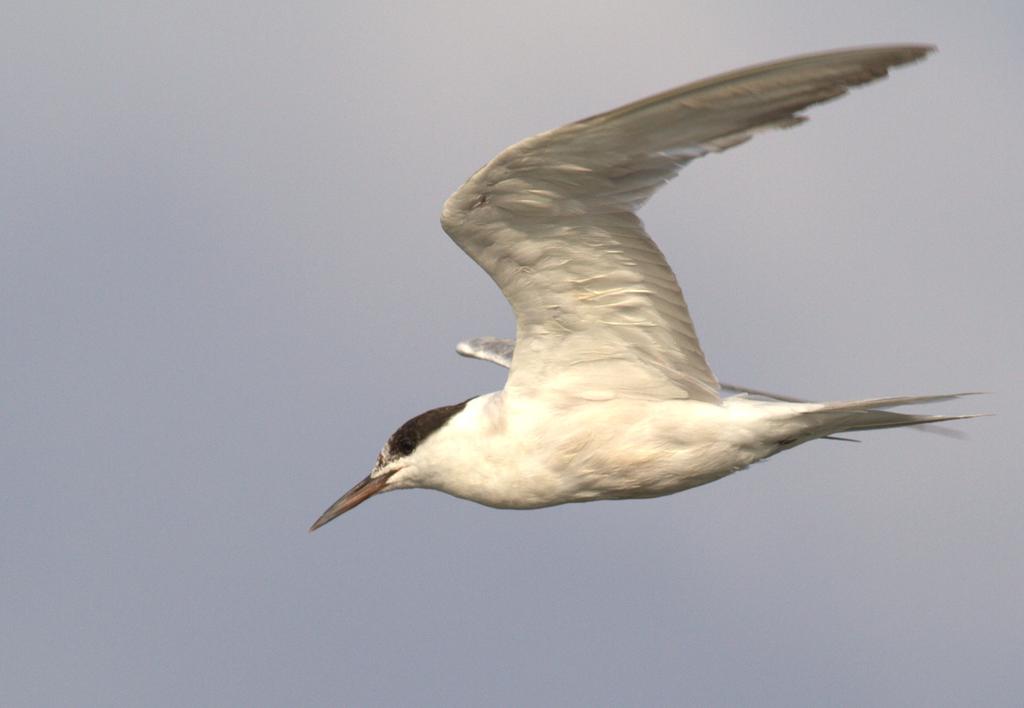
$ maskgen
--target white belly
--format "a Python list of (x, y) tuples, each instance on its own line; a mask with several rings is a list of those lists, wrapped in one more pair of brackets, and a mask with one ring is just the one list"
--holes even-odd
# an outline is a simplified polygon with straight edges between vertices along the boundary
[(459, 456), (461, 469), (442, 476), (429, 486), (466, 499), (501, 508), (532, 508), (590, 500), (652, 497), (671, 494), (719, 479), (771, 453), (745, 415), (737, 417), (733, 408), (689, 401), (623, 401), (591, 402), (559, 410), (543, 409), (534, 401), (528, 406), (495, 408), (504, 403), (500, 398), (482, 403), (478, 416), (467, 421), (480, 420), (482, 428), (469, 438), (473, 449), (462, 436)]

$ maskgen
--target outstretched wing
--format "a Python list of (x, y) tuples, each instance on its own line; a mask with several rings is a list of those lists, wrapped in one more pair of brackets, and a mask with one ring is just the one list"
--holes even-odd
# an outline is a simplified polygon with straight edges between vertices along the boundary
[(687, 398), (718, 403), (720, 389), (699, 345), (690, 315), (672, 271), (634, 212), (692, 159), (738, 145), (762, 129), (792, 126), (804, 120), (798, 111), (842, 95), (851, 87), (886, 76), (888, 68), (922, 58), (931, 47), (906, 45), (843, 50), (804, 56), (736, 71), (687, 85), (527, 139), (501, 152), (445, 202), (442, 227), (496, 282), (513, 307), (517, 322), (517, 339), (506, 391), (536, 396), (551, 393), (597, 399), (615, 396), (646, 398)]

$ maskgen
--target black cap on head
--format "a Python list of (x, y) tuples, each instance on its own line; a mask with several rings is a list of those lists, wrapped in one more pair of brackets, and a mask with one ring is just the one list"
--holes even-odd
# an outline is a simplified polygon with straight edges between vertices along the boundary
[(420, 443), (443, 426), (449, 419), (461, 411), (471, 398), (463, 402), (430, 410), (416, 416), (406, 422), (394, 432), (387, 442), (386, 448), (389, 458), (403, 457), (412, 453)]
[(446, 422), (463, 409), (470, 399), (460, 403), (430, 410), (411, 419), (402, 425), (389, 439), (377, 462), (377, 468), (371, 474), (357, 484), (327, 509), (313, 524), (309, 531), (315, 530), (376, 494), (385, 490), (389, 479), (402, 468), (398, 467), (383, 471), (379, 469), (392, 459), (404, 457), (412, 453), (420, 443), (443, 426)]

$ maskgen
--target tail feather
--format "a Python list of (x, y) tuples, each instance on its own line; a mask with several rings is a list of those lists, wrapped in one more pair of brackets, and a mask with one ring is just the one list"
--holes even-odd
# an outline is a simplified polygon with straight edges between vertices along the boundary
[(963, 397), (975, 395), (981, 395), (982, 392), (962, 392), (961, 393), (918, 396), (902, 396), (867, 399), (848, 401), (831, 402), (819, 404), (827, 410), (850, 410), (883, 409), (910, 405), (923, 404), (948, 401)]
[(902, 406), (946, 401), (973, 394), (969, 393), (925, 396), (905, 396), (833, 402), (814, 404), (798, 412), (796, 418), (810, 437), (823, 437), (845, 432), (912, 426), (975, 418), (979, 414), (957, 415), (931, 415), (898, 413), (884, 409)]
[(859, 431), (930, 424), (979, 417), (978, 414), (958, 415), (929, 415), (896, 413), (877, 409), (875, 410), (836, 412), (824, 412), (828, 423), (842, 425), (838, 428), (834, 428), (833, 432)]

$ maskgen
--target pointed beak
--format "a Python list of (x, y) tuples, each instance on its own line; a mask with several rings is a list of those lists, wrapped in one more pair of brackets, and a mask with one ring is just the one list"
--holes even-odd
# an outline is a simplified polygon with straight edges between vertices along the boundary
[(314, 522), (308, 531), (312, 532), (376, 494), (385, 488), (394, 470), (380, 475), (376, 477), (368, 476), (357, 484), (334, 503)]

